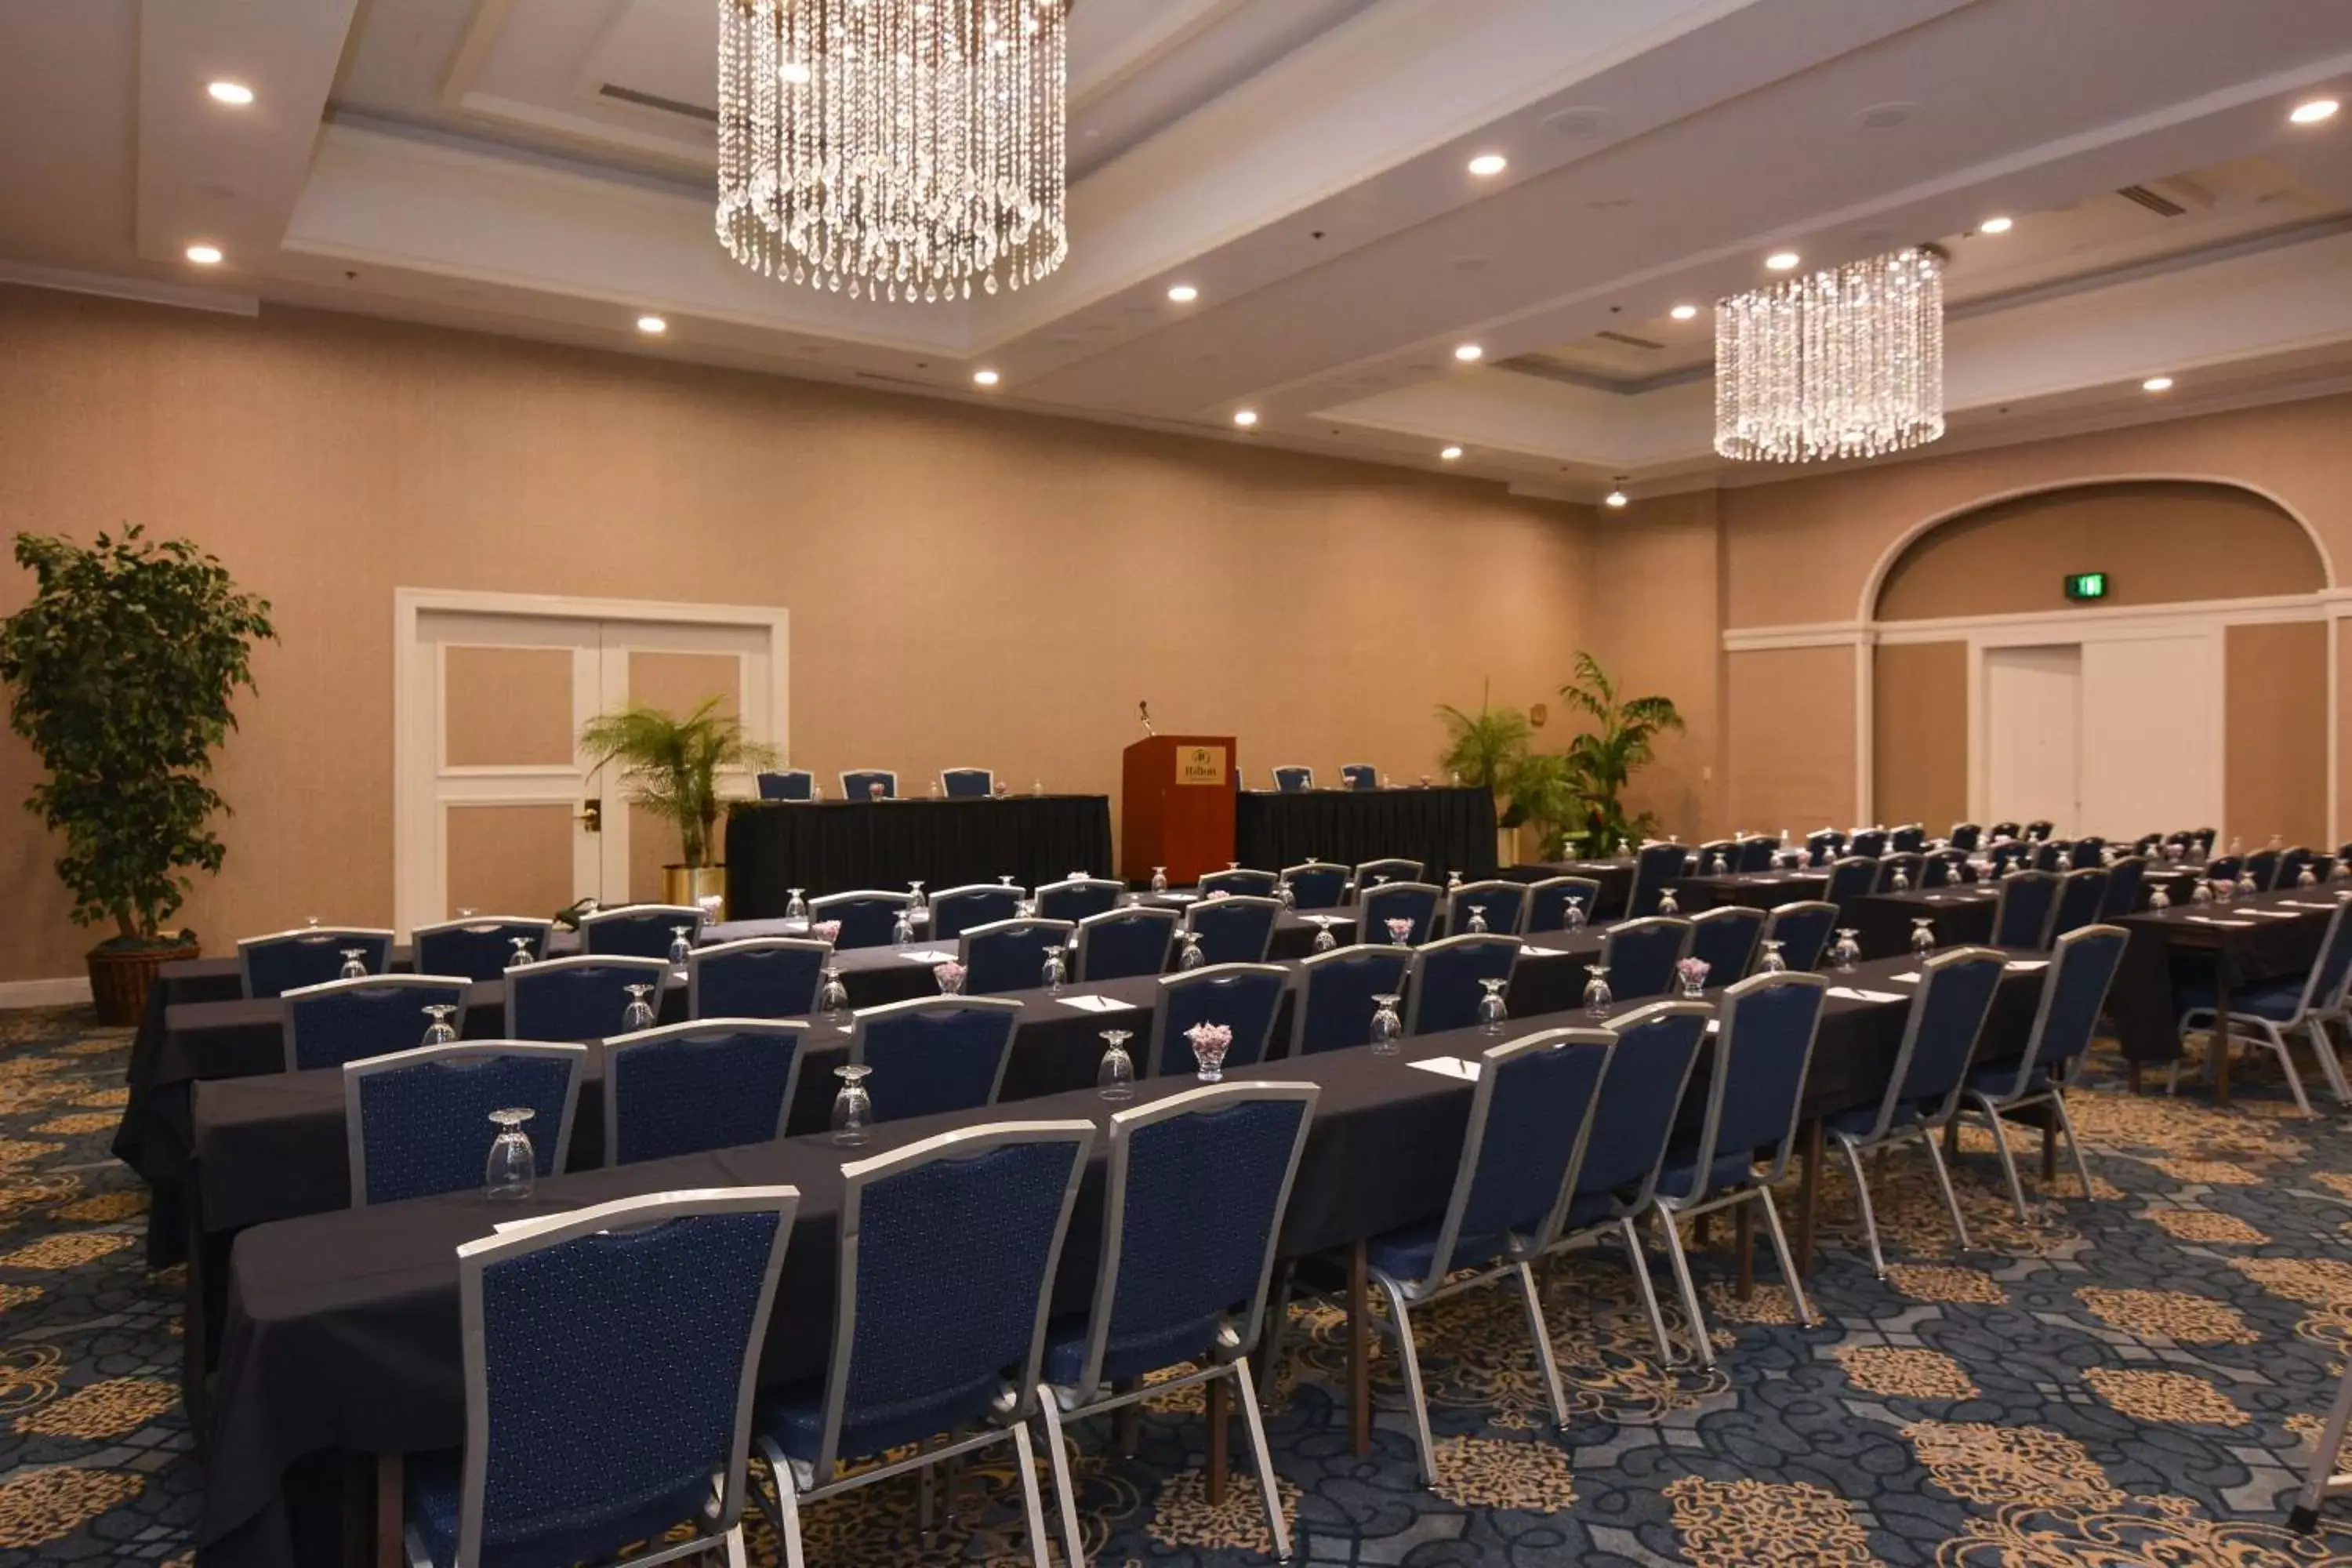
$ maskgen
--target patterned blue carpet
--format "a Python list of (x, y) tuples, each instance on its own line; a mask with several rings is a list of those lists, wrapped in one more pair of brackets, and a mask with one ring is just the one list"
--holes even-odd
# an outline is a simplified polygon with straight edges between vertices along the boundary
[[(1777, 1288), (1739, 1302), (1728, 1287), (1728, 1250), (1698, 1255), (1720, 1369), (1660, 1368), (1622, 1265), (1609, 1255), (1564, 1261), (1545, 1288), (1575, 1415), (1565, 1435), (1553, 1431), (1515, 1300), (1483, 1291), (1417, 1318), (1442, 1449), (1439, 1487), (1422, 1489), (1393, 1360), (1377, 1363), (1375, 1451), (1360, 1461), (1347, 1452), (1341, 1321), (1330, 1309), (1299, 1308), (1268, 1425), (1303, 1563), (1364, 1565), (1948, 1564), (1958, 1568), (2252, 1568), (2352, 1562), (2352, 1506), (2336, 1504), (2321, 1534), (2297, 1539), (2281, 1523), (2326, 1399), (2352, 1346), (2352, 1136), (2339, 1110), (2304, 1121), (2262, 1068), (2251, 1068), (2236, 1110), (2095, 1087), (2075, 1101), (2100, 1199), (2038, 1201), (2031, 1224), (2014, 1218), (1983, 1140), (1969, 1142), (1962, 1195), (1977, 1249), (1957, 1257), (1922, 1163), (1906, 1152), (1873, 1180), (1895, 1269), (1882, 1285), (1853, 1251), (1851, 1189), (1834, 1179), (1825, 1193), (1826, 1251), (1811, 1287), (1823, 1326), (1798, 1330)], [(144, 1271), (138, 1245), (144, 1193), (103, 1151), (120, 1109), (128, 1033), (93, 1029), (84, 1013), (0, 1013), (0, 1568), (28, 1563), (185, 1563), (203, 1483), (176, 1401), (178, 1279)], [(1102, 1563), (1203, 1567), (1264, 1562), (1265, 1521), (1244, 1474), (1221, 1506), (1205, 1500), (1198, 1392), (1186, 1390), (1154, 1407), (1131, 1458), (1114, 1452), (1101, 1426), (1082, 1429), (1081, 1500), (1090, 1554)], [(803, 1511), (813, 1564), (1025, 1563), (1009, 1468), (969, 1470), (954, 1518), (925, 1537), (910, 1484), (885, 1484)], [(764, 1528), (753, 1531), (755, 1559), (777, 1560)]]

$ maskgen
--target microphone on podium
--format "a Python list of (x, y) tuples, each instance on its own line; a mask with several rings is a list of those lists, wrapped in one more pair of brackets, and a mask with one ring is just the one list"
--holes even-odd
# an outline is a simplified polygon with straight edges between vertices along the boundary
[(1149, 736), (1157, 736), (1157, 731), (1152, 722), (1149, 712), (1148, 702), (1139, 700), (1138, 706), (1139, 718)]

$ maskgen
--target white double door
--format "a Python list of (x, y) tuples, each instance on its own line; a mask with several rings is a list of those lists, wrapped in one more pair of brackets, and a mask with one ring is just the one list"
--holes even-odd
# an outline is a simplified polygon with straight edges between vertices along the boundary
[(2222, 810), (2222, 637), (2219, 629), (2182, 635), (2116, 637), (2071, 643), (1982, 648), (1980, 700), (1984, 820), (2052, 821), (2063, 835), (2095, 834), (2113, 837), (2220, 823)]
[[(427, 603), (404, 606), (395, 813), (395, 923), (402, 931), (471, 910), (546, 917), (586, 896), (607, 903), (659, 899), (663, 867), (681, 855), (677, 827), (629, 804), (618, 764), (598, 769), (578, 744), (583, 724), (634, 700), (682, 715), (713, 696), (757, 740), (780, 742), (783, 724), (782, 614), (734, 621), (576, 615)], [(723, 794), (752, 794), (749, 774), (721, 781)]]

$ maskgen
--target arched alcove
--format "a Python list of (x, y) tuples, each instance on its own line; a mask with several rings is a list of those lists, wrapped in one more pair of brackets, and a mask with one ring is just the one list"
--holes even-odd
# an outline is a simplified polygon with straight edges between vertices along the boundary
[(2063, 583), (2072, 573), (2107, 573), (2109, 595), (2084, 611), (2313, 593), (2328, 587), (2328, 566), (2305, 525), (2277, 503), (2249, 489), (2225, 482), (2179, 479), (2131, 479), (2070, 485), (1991, 501), (1933, 521), (1901, 548), (1879, 580), (1870, 616), (1882, 623), (2067, 609)]

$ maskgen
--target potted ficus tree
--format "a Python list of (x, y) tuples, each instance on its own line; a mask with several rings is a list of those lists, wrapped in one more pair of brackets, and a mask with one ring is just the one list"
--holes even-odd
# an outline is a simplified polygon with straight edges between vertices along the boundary
[(589, 721), (581, 731), (581, 744), (600, 768), (617, 763), (630, 801), (676, 826), (681, 838), (680, 862), (665, 865), (665, 902), (685, 906), (707, 896), (725, 896), (725, 866), (713, 863), (721, 773), (765, 765), (774, 761), (775, 748), (746, 737), (739, 719), (719, 712), (721, 699), (713, 695), (682, 718), (648, 705), (633, 704)]
[(238, 687), (253, 688), (248, 658), (257, 640), (276, 637), (267, 602), (239, 591), (221, 562), (184, 540), (151, 541), (133, 524), (87, 547), (64, 538), (17, 534), (14, 557), (37, 578), (32, 601), (0, 625), (0, 677), (11, 689), (10, 726), (29, 742), (46, 771), (26, 805), (65, 841), (56, 868), (72, 896), (74, 921), (114, 929), (87, 957), (94, 1000), (101, 1023), (135, 1023), (161, 963), (200, 952), (194, 932), (164, 929), (192, 885), (191, 871), (218, 872), (226, 848), (209, 825), (227, 805), (207, 781), (213, 752), (236, 724), (231, 700)]

